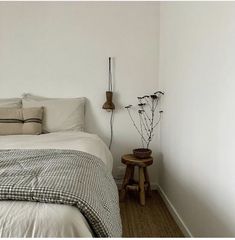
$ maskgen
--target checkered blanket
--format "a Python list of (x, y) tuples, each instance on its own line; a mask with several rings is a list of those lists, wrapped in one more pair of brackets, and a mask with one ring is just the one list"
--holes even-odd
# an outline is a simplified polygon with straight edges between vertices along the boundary
[(96, 236), (101, 237), (121, 237), (122, 232), (119, 208), (117, 187), (112, 176), (106, 169), (103, 162), (96, 157), (87, 153), (73, 150), (39, 149), (41, 150), (0, 150), (0, 200), (16, 200), (37, 201), (47, 203), (51, 203), (64, 204), (76, 206), (88, 221)]

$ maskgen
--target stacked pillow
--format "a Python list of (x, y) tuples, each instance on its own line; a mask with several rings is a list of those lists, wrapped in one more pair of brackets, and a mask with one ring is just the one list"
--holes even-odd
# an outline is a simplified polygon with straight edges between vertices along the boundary
[(46, 98), (34, 96), (30, 94), (24, 94), (22, 101), (23, 108), (36, 107), (44, 107), (44, 115), (42, 125), (43, 133), (55, 132), (64, 131), (84, 131), (84, 112), (85, 98)]
[(6, 107), (13, 108), (21, 108), (22, 106), (22, 99), (20, 98), (8, 98), (6, 99), (0, 99), (0, 109), (1, 107), (8, 108)]
[(37, 134), (53, 132), (66, 131), (84, 131), (84, 117), (85, 98), (69, 98), (65, 99), (59, 98), (46, 98), (34, 96), (30, 94), (24, 94), (23, 98), (0, 99), (0, 135), (25, 134)]

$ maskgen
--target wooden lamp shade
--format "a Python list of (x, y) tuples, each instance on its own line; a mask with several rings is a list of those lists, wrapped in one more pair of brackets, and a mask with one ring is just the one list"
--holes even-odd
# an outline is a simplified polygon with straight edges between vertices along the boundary
[(102, 108), (106, 110), (114, 110), (115, 108), (115, 106), (113, 102), (112, 103), (113, 92), (111, 91), (106, 91), (106, 102), (104, 103)]

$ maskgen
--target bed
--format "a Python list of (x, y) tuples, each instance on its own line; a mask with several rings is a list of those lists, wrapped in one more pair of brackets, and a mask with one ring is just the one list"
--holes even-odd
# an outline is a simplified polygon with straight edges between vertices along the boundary
[[(87, 218), (81, 212), (78, 208), (72, 205), (28, 201), (0, 200), (0, 237), (90, 237), (97, 236), (97, 233), (95, 233), (92, 225)], [(12, 149), (18, 150), (25, 149), (47, 149), (68, 150), (84, 152), (96, 157), (97, 161), (102, 161), (106, 172), (111, 173), (113, 164), (112, 156), (107, 147), (100, 138), (96, 135), (83, 132), (65, 131), (67, 132), (59, 132), (37, 135), (22, 135), (0, 136), (0, 151)], [(121, 237), (121, 226), (120, 214), (119, 213), (115, 220), (119, 230), (112, 236), (117, 237)], [(117, 194), (117, 189), (114, 189), (114, 194)], [(115, 203), (117, 208), (119, 211), (118, 203)]]

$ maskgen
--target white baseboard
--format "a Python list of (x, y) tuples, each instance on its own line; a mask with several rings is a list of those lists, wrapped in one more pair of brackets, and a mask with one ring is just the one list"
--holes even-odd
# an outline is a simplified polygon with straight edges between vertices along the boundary
[(165, 193), (162, 188), (158, 185), (158, 190), (162, 198), (166, 205), (172, 216), (183, 233), (185, 237), (193, 237), (192, 233), (190, 231), (186, 225), (183, 220), (180, 216), (175, 208)]

